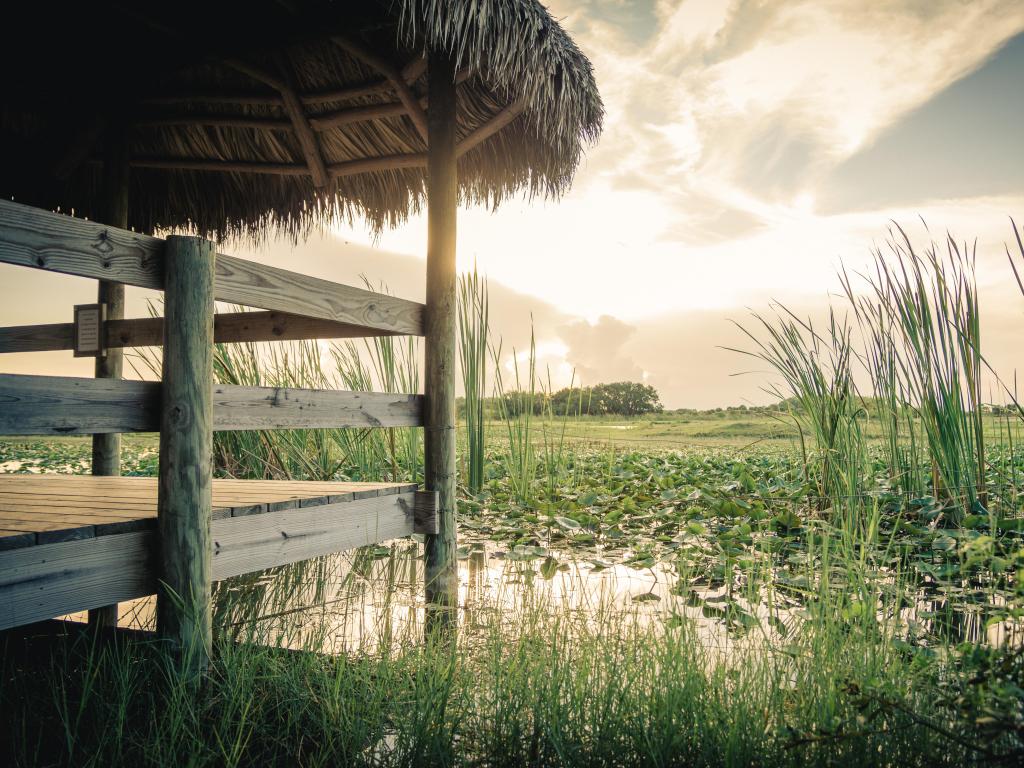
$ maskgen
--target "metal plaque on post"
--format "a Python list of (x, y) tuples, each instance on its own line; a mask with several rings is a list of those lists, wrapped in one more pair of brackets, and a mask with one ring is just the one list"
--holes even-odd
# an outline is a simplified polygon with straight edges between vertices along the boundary
[(74, 305), (74, 357), (100, 357), (106, 354), (104, 343), (104, 326), (106, 311), (106, 304), (90, 304)]

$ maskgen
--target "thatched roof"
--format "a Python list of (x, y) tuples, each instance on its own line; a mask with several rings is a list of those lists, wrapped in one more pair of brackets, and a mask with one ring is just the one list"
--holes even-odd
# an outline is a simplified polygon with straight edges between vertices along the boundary
[(138, 229), (189, 228), (217, 238), (240, 235), (259, 238), (272, 226), (300, 235), (334, 215), (362, 214), (377, 227), (394, 225), (419, 208), (425, 192), (426, 49), (451, 51), (457, 61), (459, 177), (462, 200), (494, 206), (515, 192), (555, 197), (568, 188), (584, 147), (599, 136), (603, 110), (589, 61), (536, 0), (327, 0), (235, 3), (186, 0), (168, 4), (130, 3), (22, 4), (36, 19), (19, 19), (0, 50), (6, 90), (0, 109), (0, 195), (93, 218), (106, 147), (128, 145), (131, 167), (129, 224)]

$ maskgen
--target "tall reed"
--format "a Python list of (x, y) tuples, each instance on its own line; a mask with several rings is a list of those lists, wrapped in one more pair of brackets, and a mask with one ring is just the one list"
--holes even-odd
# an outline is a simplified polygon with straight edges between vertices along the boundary
[(483, 487), (486, 441), (486, 422), (485, 403), (487, 391), (487, 366), (489, 342), (489, 299), (486, 279), (480, 277), (474, 265), (473, 272), (459, 277), (458, 306), (459, 346), (465, 405), (464, 419), (466, 435), (466, 485), (470, 494), (478, 495)]
[[(948, 236), (942, 249), (933, 240), (919, 251), (905, 231), (897, 226), (890, 236), (887, 251), (874, 250), (874, 272), (861, 276), (867, 292), (860, 294), (846, 270), (839, 274), (846, 300), (858, 325), (859, 337), (855, 340), (846, 321), (838, 322), (835, 309), (830, 308), (829, 329), (823, 336), (783, 308), (772, 321), (755, 314), (767, 339), (748, 333), (757, 345), (756, 354), (782, 375), (788, 393), (800, 407), (794, 415), (802, 433), (814, 438), (819, 492), (837, 502), (845, 495), (862, 494), (867, 485), (864, 441), (857, 420), (867, 408), (878, 421), (883, 438), (884, 463), (892, 486), (910, 497), (930, 492), (945, 505), (947, 520), (956, 526), (971, 511), (983, 511), (989, 506), (982, 379), (986, 364), (982, 354), (980, 312), (976, 282), (974, 250)], [(860, 397), (854, 382), (856, 362), (864, 367), (873, 389), (870, 400)]]
[[(218, 471), (224, 475), (248, 479), (361, 480), (415, 480), (422, 477), (422, 444), (420, 430), (413, 428), (380, 429), (322, 429), (220, 432), (214, 433), (214, 456)], [(316, 341), (264, 342), (217, 344), (214, 351), (214, 378), (217, 383), (250, 386), (416, 393), (420, 388), (420, 348), (417, 336), (365, 338), (360, 345), (350, 341), (328, 344)], [(127, 358), (136, 371), (159, 379), (161, 367), (160, 350), (142, 349)], [(386, 292), (386, 286), (374, 286), (364, 279), (368, 288)], [(149, 314), (158, 316), (158, 309), (151, 304)]]
[(932, 241), (919, 253), (904, 230), (898, 228), (889, 241), (889, 259), (880, 250), (875, 252), (876, 272), (867, 281), (875, 299), (880, 329), (894, 332), (900, 369), (900, 397), (905, 397), (918, 415), (933, 468), (932, 492), (938, 497), (951, 501), (951, 520), (956, 523), (977, 504), (987, 505), (984, 429), (981, 389), (982, 365), (979, 306), (974, 272), (975, 254), (948, 237), (944, 255)]
[[(860, 420), (864, 414), (864, 405), (854, 382), (853, 370), (854, 356), (851, 327), (830, 309), (828, 326), (823, 334), (818, 332), (810, 320), (803, 321), (783, 306), (778, 306), (773, 317), (753, 313), (765, 337), (739, 326), (756, 345), (755, 352), (746, 352), (768, 363), (783, 379), (782, 389), (771, 384), (770, 392), (789, 404), (790, 416), (798, 427), (806, 459), (806, 470), (820, 509), (844, 509), (859, 497), (865, 490), (866, 444)], [(812, 440), (810, 456), (805, 442)]]
[(490, 351), (495, 370), (494, 385), (499, 418), (505, 427), (507, 439), (501, 450), (501, 456), (512, 496), (518, 503), (526, 505), (534, 500), (534, 484), (536, 477), (536, 455), (533, 440), (533, 422), (535, 402), (537, 398), (536, 363), (536, 344), (535, 335), (531, 324), (530, 346), (525, 374), (521, 374), (519, 357), (514, 350), (511, 358), (514, 378), (514, 389), (506, 390), (501, 361), (501, 341), (496, 347), (492, 345)]

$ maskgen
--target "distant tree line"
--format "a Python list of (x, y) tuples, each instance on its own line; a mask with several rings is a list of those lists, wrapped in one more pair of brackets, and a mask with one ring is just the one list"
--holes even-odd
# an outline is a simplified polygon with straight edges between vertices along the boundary
[[(574, 415), (607, 415), (634, 416), (663, 411), (660, 396), (656, 389), (646, 384), (625, 381), (598, 385), (591, 387), (578, 387), (564, 388), (553, 393), (516, 391), (506, 392), (501, 403), (496, 397), (485, 400), (485, 409), (490, 417), (499, 417), (502, 412), (510, 416), (517, 416), (529, 411), (536, 415), (552, 414), (557, 416)], [(461, 417), (464, 407), (464, 400), (460, 397), (457, 403)]]

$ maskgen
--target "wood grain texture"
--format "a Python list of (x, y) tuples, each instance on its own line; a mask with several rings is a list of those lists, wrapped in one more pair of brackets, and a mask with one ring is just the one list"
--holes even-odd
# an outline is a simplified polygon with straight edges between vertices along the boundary
[[(0, 435), (61, 435), (121, 432), (152, 432), (160, 429), (161, 384), (155, 382), (0, 374)], [(346, 428), (382, 428), (423, 426), (423, 395), (223, 385), (212, 385), (213, 431), (233, 431), (253, 429)]]
[[(7, 628), (155, 594), (158, 587), (157, 531), (140, 530), (5, 550), (2, 542), (29, 534), (0, 527), (0, 630)], [(410, 509), (415, 505), (415, 492), (407, 490), (358, 500), (215, 520), (211, 523), (212, 578), (218, 580), (245, 573), (410, 535), (415, 527)]]
[(156, 587), (153, 555), (156, 537), (155, 532), (136, 532), (74, 541), (54, 543), (0, 552), (0, 630), (65, 614), (113, 604), (152, 594)]
[(160, 384), (153, 382), (122, 380), (0, 374), (0, 434), (15, 435), (60, 435), (155, 431), (159, 424)]
[[(128, 145), (124, 124), (111, 124), (106, 131), (101, 190), (101, 217), (103, 222), (122, 231), (127, 228), (128, 216), (130, 170), (128, 162)], [(121, 440), (119, 433), (92, 434), (92, 474), (97, 475), (120, 475)], [(97, 301), (106, 307), (105, 315), (108, 320), (115, 321), (123, 319), (125, 308), (125, 286), (119, 282), (100, 280), (97, 290)], [(98, 379), (121, 379), (123, 374), (123, 352), (119, 349), (110, 349), (95, 359), (94, 375)]]
[(159, 289), (163, 288), (163, 240), (156, 238), (0, 199), (0, 262), (128, 284), (144, 288)]
[[(108, 124), (104, 137), (104, 161), (101, 180), (101, 221), (125, 231), (128, 225), (130, 176), (128, 138), (125, 123), (118, 121)], [(121, 434), (113, 433), (92, 433), (91, 460), (92, 474), (102, 476), (118, 476), (121, 469)], [(104, 308), (105, 317), (113, 322), (123, 319), (125, 310), (125, 287), (122, 283), (100, 280), (97, 289), (97, 300)], [(95, 357), (94, 374), (97, 379), (121, 379), (123, 375), (123, 354), (121, 349), (105, 349), (105, 354)], [(117, 627), (118, 608), (115, 604), (89, 610), (89, 624), (99, 627)]]
[(159, 586), (157, 605), (157, 627), (193, 673), (204, 670), (212, 650), (212, 591), (210, 563), (210, 530), (212, 511), (212, 476), (213, 410), (212, 405), (214, 282), (215, 251), (212, 243), (198, 238), (174, 236), (168, 238), (165, 256), (165, 341), (162, 362), (162, 396), (160, 424), (160, 453), (158, 486)]
[(411, 511), (415, 494), (408, 492), (306, 508), (294, 509), (215, 521), (212, 528), (213, 544), (213, 578), (219, 580), (233, 576), (410, 535), (414, 527)]
[[(0, 475), (0, 550), (31, 546), (49, 541), (68, 540), (121, 533), (130, 530), (149, 530), (156, 521), (158, 478), (55, 475), (27, 475)], [(417, 486), (412, 483), (262, 481), (215, 479), (212, 484), (212, 516), (214, 520), (290, 509), (309, 508), (328, 504), (414, 492)]]
[[(0, 262), (8, 263), (159, 290), (163, 288), (163, 240), (14, 203), (0, 200)], [(396, 333), (423, 335), (423, 305), (418, 303), (228, 256), (222, 255), (217, 258), (215, 297), (219, 300), (258, 308)]]
[(422, 396), (417, 395), (262, 387), (252, 387), (229, 385), (215, 385), (213, 389), (214, 409), (214, 430), (221, 431), (264, 429), (402, 427), (422, 426)]
[(437, 511), (438, 507), (438, 493), (434, 491), (416, 491), (413, 510), (414, 526), (414, 532), (420, 534), (434, 535), (439, 532)]
[[(394, 332), (363, 327), (353, 324), (310, 318), (279, 312), (255, 311), (253, 312), (221, 313), (214, 316), (214, 339), (216, 343), (226, 343), (372, 337), (398, 335)], [(69, 350), (74, 349), (74, 323), (69, 323), (0, 327), (0, 353)], [(110, 320), (104, 325), (105, 343), (107, 349), (152, 346), (161, 346), (163, 342), (163, 317)]]
[(74, 323), (58, 323), (17, 326), (12, 326), (0, 328), (0, 353), (7, 353), (70, 350), (74, 349)]
[(216, 295), (218, 300), (255, 307), (406, 334), (423, 335), (423, 305), (418, 303), (357, 288), (339, 285), (328, 281), (228, 256), (217, 256)]
[(428, 625), (448, 630), (455, 628), (454, 608), (457, 603), (455, 476), (456, 470), (455, 441), (456, 239), (457, 204), (456, 101), (453, 59), (445, 52), (432, 51), (429, 56), (428, 73), (429, 86), (428, 225), (425, 348), (425, 453), (424, 466), (425, 490), (437, 492), (437, 533), (426, 537), (425, 556), (425, 584), (427, 603), (441, 609), (429, 613)]

